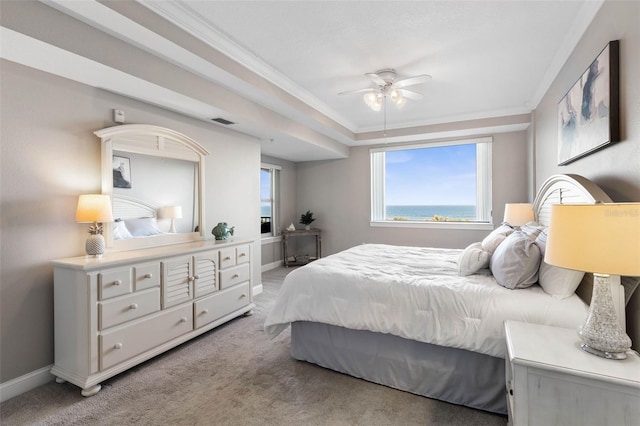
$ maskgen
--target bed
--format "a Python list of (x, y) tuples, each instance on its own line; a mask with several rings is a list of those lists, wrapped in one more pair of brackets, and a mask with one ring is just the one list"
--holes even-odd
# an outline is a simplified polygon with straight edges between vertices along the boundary
[(121, 240), (145, 237), (149, 237), (166, 234), (166, 232), (161, 230), (157, 218), (158, 207), (144, 201), (117, 194), (112, 195), (114, 221), (112, 229), (112, 235), (114, 240)]
[[(516, 320), (577, 329), (585, 320), (591, 291), (591, 276), (585, 275), (566, 295), (548, 294), (549, 287), (536, 284), (516, 291), (499, 285), (494, 274), (485, 268), (461, 277), (458, 263), (464, 250), (365, 244), (324, 258), (291, 272), (284, 281), (276, 302), (265, 323), (265, 333), (274, 338), (291, 324), (291, 353), (294, 358), (390, 387), (441, 400), (506, 415), (504, 360), (505, 353), (504, 320)], [(610, 198), (591, 181), (576, 175), (554, 175), (544, 183), (534, 201), (534, 212), (540, 236), (548, 222), (551, 204), (611, 202)], [(612, 295), (621, 324), (624, 328), (624, 292), (616, 276), (612, 281)]]

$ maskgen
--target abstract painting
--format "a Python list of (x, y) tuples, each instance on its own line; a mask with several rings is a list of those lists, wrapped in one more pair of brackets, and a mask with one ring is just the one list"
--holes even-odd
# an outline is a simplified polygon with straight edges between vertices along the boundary
[(559, 131), (558, 150), (558, 165), (565, 165), (600, 149), (619, 140), (619, 40), (609, 42), (609, 43), (561, 100), (558, 105), (558, 127)]

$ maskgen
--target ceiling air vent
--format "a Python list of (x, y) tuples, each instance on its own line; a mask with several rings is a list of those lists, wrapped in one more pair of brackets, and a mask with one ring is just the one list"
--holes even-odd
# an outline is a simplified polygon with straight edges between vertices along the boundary
[(228, 125), (235, 124), (235, 122), (230, 121), (223, 118), (217, 117), (219, 118), (212, 118), (212, 121), (225, 125)]

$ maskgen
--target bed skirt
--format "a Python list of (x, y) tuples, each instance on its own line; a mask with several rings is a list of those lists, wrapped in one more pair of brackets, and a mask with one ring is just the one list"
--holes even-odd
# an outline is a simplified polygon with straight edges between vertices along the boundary
[(291, 353), (293, 358), (311, 363), (372, 382), (423, 396), (473, 408), (507, 415), (507, 404), (505, 380), (505, 363), (504, 359), (460, 349), (444, 347), (405, 339), (397, 336), (310, 322), (293, 322), (291, 326)]

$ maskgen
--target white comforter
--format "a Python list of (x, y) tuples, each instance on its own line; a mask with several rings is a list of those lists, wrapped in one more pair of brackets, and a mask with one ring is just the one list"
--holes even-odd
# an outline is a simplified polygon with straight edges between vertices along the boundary
[(457, 260), (460, 250), (367, 244), (355, 247), (316, 261), (291, 272), (284, 281), (276, 302), (265, 323), (265, 332), (273, 338), (294, 321), (308, 321), (325, 323), (349, 328), (391, 334), (410, 339), (443, 346), (459, 348), (505, 358), (505, 345), (503, 322), (507, 319), (572, 328), (577, 328), (586, 318), (587, 306), (575, 295), (562, 301), (549, 296), (538, 285), (522, 290), (509, 290), (498, 285), (488, 270), (464, 278), (457, 275)]

